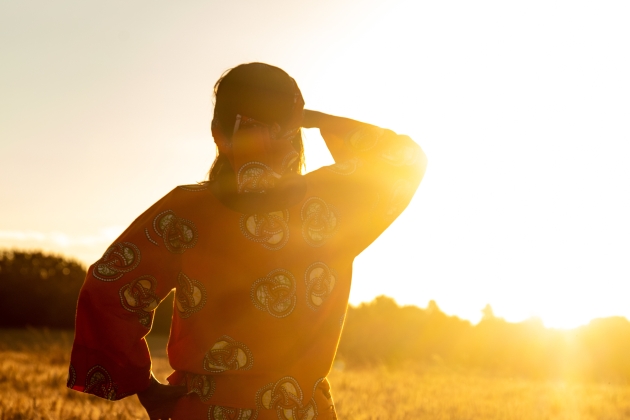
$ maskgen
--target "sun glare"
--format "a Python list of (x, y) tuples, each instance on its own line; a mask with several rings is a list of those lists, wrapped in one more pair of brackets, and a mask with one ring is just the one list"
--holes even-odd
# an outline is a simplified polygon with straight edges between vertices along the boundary
[[(627, 312), (624, 305), (606, 293), (579, 285), (601, 280), (615, 289), (619, 260), (605, 266), (597, 264), (592, 243), (604, 241), (601, 231), (591, 229), (600, 200), (617, 200), (611, 206), (618, 221), (628, 203), (589, 185), (609, 185), (609, 165), (583, 179), (583, 162), (597, 158), (620, 169), (614, 154), (606, 150), (618, 147), (623, 134), (618, 122), (608, 121), (610, 114), (625, 107), (613, 92), (623, 85), (621, 68), (629, 65), (601, 52), (620, 42), (610, 27), (603, 27), (604, 10), (564, 3), (541, 17), (531, 8), (486, 3), (476, 6), (464, 4), (458, 14), (432, 7), (411, 14), (410, 2), (399, 2), (360, 24), (355, 31), (328, 48), (333, 68), (317, 68), (317, 86), (305, 84), (307, 104), (409, 134), (424, 148), (430, 162), (427, 174), (414, 201), (392, 228), (375, 244), (354, 264), (357, 275), (351, 298), (356, 303), (387, 293), (401, 303), (422, 305), (432, 297), (449, 312), (477, 322), (486, 302), (497, 308), (497, 315), (513, 322), (539, 316), (547, 327), (568, 329), (586, 324), (595, 317)], [(325, 149), (307, 153), (309, 170), (331, 160)], [(588, 153), (577, 147), (603, 128), (608, 131), (597, 147)], [(415, 269), (414, 260), (422, 261), (425, 255), (434, 255), (430, 273)], [(441, 26), (425, 17), (435, 13), (447, 13), (450, 24)], [(600, 77), (602, 65), (609, 61), (614, 70), (609, 79)], [(618, 249), (626, 248), (615, 236), (604, 239)], [(593, 104), (610, 103), (608, 115)], [(335, 102), (324, 96), (330, 91), (340, 94)], [(594, 26), (585, 33), (581, 21), (590, 21)], [(573, 190), (576, 181), (587, 189), (579, 192)], [(585, 202), (585, 194), (601, 199)], [(570, 221), (581, 212), (578, 225)], [(403, 39), (416, 40), (412, 44), (399, 42)], [(533, 34), (528, 28), (533, 24), (538, 28)]]

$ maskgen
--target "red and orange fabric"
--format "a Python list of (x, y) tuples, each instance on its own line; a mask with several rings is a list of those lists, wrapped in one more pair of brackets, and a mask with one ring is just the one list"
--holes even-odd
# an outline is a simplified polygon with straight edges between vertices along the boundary
[[(321, 130), (336, 163), (300, 177), (305, 186), (299, 196), (285, 207), (263, 212), (232, 210), (218, 199), (208, 184), (178, 186), (137, 218), (89, 269), (77, 306), (76, 332), (67, 387), (115, 401), (148, 388), (152, 361), (144, 338), (149, 331), (156, 306), (174, 288), (175, 304), (167, 355), (174, 372), (169, 378), (170, 384), (185, 384), (191, 393), (179, 400), (173, 418), (300, 419), (332, 418), (334, 408), (326, 377), (331, 368), (346, 313), (354, 258), (383, 232), (408, 204), (424, 173), (426, 161), (421, 149), (409, 138), (371, 125), (363, 125), (343, 136)], [(283, 162), (274, 152), (266, 163), (262, 152), (254, 162), (238, 152), (231, 162), (236, 172), (244, 174), (238, 181), (239, 191), (263, 193), (275, 186), (265, 177), (282, 175)], [(235, 131), (236, 137), (260, 136), (260, 130), (270, 130), (251, 121)]]

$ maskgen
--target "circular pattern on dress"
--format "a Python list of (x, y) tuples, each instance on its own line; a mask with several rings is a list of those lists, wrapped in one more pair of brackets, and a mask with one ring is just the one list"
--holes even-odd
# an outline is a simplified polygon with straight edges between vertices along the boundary
[(346, 144), (356, 152), (364, 152), (369, 150), (376, 146), (376, 145), (386, 130), (381, 128), (372, 126), (361, 126), (348, 134), (346, 138)]
[(153, 225), (155, 231), (163, 240), (167, 250), (173, 253), (178, 254), (184, 253), (188, 249), (194, 247), (198, 238), (197, 228), (193, 222), (189, 220), (177, 217), (173, 211), (167, 210), (157, 215), (154, 220)]
[(285, 317), (292, 313), (295, 307), (297, 298), (296, 293), (296, 282), (294, 276), (289, 271), (282, 269), (277, 269), (272, 271), (265, 277), (257, 279), (251, 287), (251, 298), (254, 305), (257, 309), (267, 312), (273, 316), (279, 318)]
[(242, 215), (240, 219), (240, 228), (243, 235), (248, 239), (254, 242), (260, 243), (265, 248), (271, 250), (279, 250), (288, 242), (289, 236), (289, 214), (288, 210), (282, 210), (269, 213), (262, 213)]
[(241, 343), (226, 335), (224, 335), (217, 340), (209, 351), (205, 354), (203, 362), (203, 369), (213, 373), (219, 373), (230, 370), (249, 370), (253, 365), (253, 356), (250, 350), (245, 344)]
[(186, 373), (186, 384), (188, 392), (197, 394), (202, 402), (207, 402), (211, 398), (215, 391), (216, 387), (216, 383), (211, 375), (206, 375), (190, 373)]
[(271, 383), (259, 389), (256, 395), (256, 403), (259, 410), (275, 410), (279, 419), (283, 419), (290, 420), (294, 419), (307, 420), (314, 420), (317, 416), (317, 405), (312, 397), (305, 405), (303, 401), (303, 393), (296, 379), (290, 376), (286, 376), (275, 383)]
[[(320, 377), (322, 378), (317, 379), (313, 387), (312, 394), (313, 392), (313, 399), (316, 392), (317, 388), (320, 384), (321, 383), (327, 378), (324, 377)], [(331, 397), (326, 397), (329, 398)]]
[(95, 278), (104, 281), (114, 281), (122, 277), (126, 273), (131, 271), (137, 267), (140, 261), (140, 251), (137, 246), (129, 242), (120, 242), (112, 245), (107, 249), (101, 259), (96, 262), (92, 272)]
[(350, 175), (354, 173), (357, 169), (359, 165), (359, 158), (353, 158), (343, 162), (337, 163), (329, 166), (323, 167), (327, 170), (335, 173), (341, 175)]
[(120, 299), (123, 308), (138, 315), (140, 323), (149, 329), (151, 322), (151, 314), (158, 305), (159, 301), (155, 291), (157, 284), (156, 279), (149, 275), (144, 275), (123, 286), (119, 291)]
[(283, 159), (281, 166), (281, 174), (284, 174), (290, 167), (292, 165), (299, 159), (299, 155), (296, 151), (292, 151), (288, 153), (287, 154)]
[(276, 180), (281, 177), (271, 168), (263, 163), (255, 161), (244, 163), (239, 170), (237, 176), (237, 188), (239, 193), (248, 192), (262, 193), (269, 189), (274, 187)]
[(312, 264), (307, 268), (305, 273), (306, 293), (306, 300), (307, 304), (311, 309), (316, 310), (320, 308), (322, 304), (326, 301), (331, 294), (334, 287), (337, 281), (337, 275), (335, 271), (331, 269), (323, 262), (317, 262)]
[(195, 192), (203, 191), (208, 190), (208, 185), (209, 184), (206, 183), (202, 184), (196, 184), (182, 185), (178, 186), (178, 188), (186, 191)]
[(206, 302), (207, 298), (207, 294), (205, 288), (202, 283), (187, 276), (181, 271), (178, 276), (175, 297), (175, 304), (177, 311), (181, 318), (187, 318), (202, 309)]
[(76, 372), (72, 364), (69, 365), (69, 369), (68, 376), (66, 386), (69, 388), (73, 388), (76, 382)]
[(385, 214), (386, 218), (391, 218), (395, 217), (403, 211), (403, 210), (408, 204), (414, 192), (413, 184), (405, 179), (401, 179), (396, 181), (391, 188), (391, 195), (386, 207)]
[(144, 230), (146, 238), (150, 241), (149, 242), (156, 246), (159, 246), (159, 244), (150, 236), (148, 228), (145, 228)]
[(115, 385), (106, 369), (100, 365), (96, 365), (87, 372), (84, 392), (90, 394), (109, 400), (117, 400), (117, 386)]
[(208, 420), (255, 420), (258, 416), (258, 411), (256, 410), (227, 407), (221, 406), (213, 405), (209, 407), (208, 414)]
[(302, 227), (302, 233), (305, 240), (310, 246), (317, 247), (324, 245), (326, 241), (336, 233), (338, 226), (338, 212), (333, 206), (329, 205), (319, 197), (310, 197), (304, 204), (301, 209)]
[(393, 166), (409, 166), (413, 165), (417, 162), (419, 154), (419, 149), (411, 145), (398, 140), (399, 141), (393, 141), (381, 154), (381, 158)]

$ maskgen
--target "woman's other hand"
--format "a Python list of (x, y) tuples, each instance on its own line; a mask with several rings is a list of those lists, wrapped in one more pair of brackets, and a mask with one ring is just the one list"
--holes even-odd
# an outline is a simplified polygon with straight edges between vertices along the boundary
[(151, 373), (151, 381), (149, 387), (145, 390), (137, 393), (138, 399), (147, 412), (151, 420), (166, 420), (170, 419), (177, 400), (186, 394), (187, 390), (186, 386), (174, 386), (161, 384)]

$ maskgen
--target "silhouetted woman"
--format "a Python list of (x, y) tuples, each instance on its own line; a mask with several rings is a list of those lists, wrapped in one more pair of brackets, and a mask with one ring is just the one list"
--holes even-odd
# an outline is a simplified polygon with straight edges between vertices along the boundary
[[(89, 269), (78, 303), (75, 338), (68, 381), (69, 388), (114, 400), (137, 393), (151, 418), (197, 419), (336, 419), (327, 375), (330, 371), (345, 317), (354, 258), (376, 239), (407, 206), (423, 175), (427, 161), (422, 151), (409, 137), (356, 121), (303, 109), (304, 102), (296, 82), (280, 68), (252, 62), (227, 71), (215, 86), (215, 104), (212, 133), (219, 151), (206, 183), (178, 186), (138, 217)], [(167, 355), (174, 371), (168, 378), (170, 385), (161, 385), (151, 374), (151, 358), (144, 338), (150, 329), (155, 308), (173, 288), (177, 289)], [(319, 129), (336, 163), (302, 176), (304, 157), (301, 127)]]

